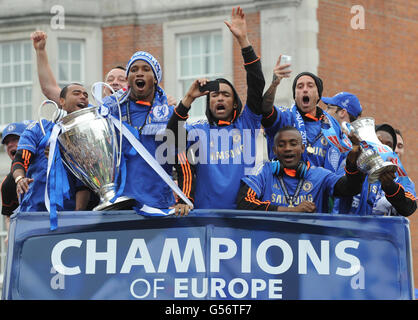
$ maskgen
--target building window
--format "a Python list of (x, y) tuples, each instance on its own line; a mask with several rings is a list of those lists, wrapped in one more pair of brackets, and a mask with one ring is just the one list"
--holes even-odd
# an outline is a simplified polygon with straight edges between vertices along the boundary
[(32, 118), (32, 58), (31, 54), (32, 50), (31, 43), (27, 41), (16, 41), (12, 42), (6, 42), (0, 43), (0, 68), (1, 72), (0, 77), (0, 127), (12, 122), (16, 122)]
[[(222, 36), (220, 30), (203, 34), (199, 34), (179, 35), (177, 39), (177, 46), (178, 68), (177, 72), (178, 78), (178, 88), (181, 98), (185, 95), (193, 81), (199, 78), (206, 78), (212, 80), (223, 76), (223, 59)], [(205, 111), (206, 97), (200, 97), (193, 102), (193, 107), (190, 111), (190, 117), (204, 117)]]
[(82, 71), (84, 70), (84, 42), (79, 40), (58, 39), (58, 83), (61, 88), (68, 84), (74, 82), (78, 83), (83, 84), (84, 80), (84, 75)]
[[(163, 87), (166, 93), (176, 97), (178, 103), (182, 99), (193, 81), (199, 78), (207, 78), (210, 80), (217, 78), (224, 78), (233, 82), (233, 37), (231, 33), (224, 23), (226, 16), (221, 15), (208, 17), (171, 21), (163, 24), (164, 49), (164, 70)], [(195, 100), (189, 114), (188, 122), (193, 122), (200, 119), (205, 119), (205, 113), (206, 97), (202, 97)]]

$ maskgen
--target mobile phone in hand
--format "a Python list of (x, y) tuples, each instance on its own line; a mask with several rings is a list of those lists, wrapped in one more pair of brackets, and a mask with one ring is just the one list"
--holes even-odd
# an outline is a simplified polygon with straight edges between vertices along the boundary
[(291, 64), (291, 56), (286, 55), (282, 55), (281, 58), (281, 65), (287, 64)]
[(200, 92), (211, 91), (209, 92), (215, 91), (219, 91), (219, 81), (214, 80), (216, 81), (211, 81), (207, 82), (204, 86), (199, 86), (199, 88)]

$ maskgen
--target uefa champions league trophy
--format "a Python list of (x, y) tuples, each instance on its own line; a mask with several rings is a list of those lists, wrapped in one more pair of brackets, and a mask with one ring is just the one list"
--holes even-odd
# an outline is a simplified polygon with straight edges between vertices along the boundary
[(362, 151), (357, 161), (357, 166), (361, 172), (368, 174), (368, 181), (370, 184), (377, 181), (382, 173), (388, 171), (396, 171), (397, 165), (388, 161), (384, 161), (379, 152), (379, 151), (389, 147), (382, 144), (377, 137), (375, 130), (375, 123), (373, 118), (369, 117), (365, 117), (357, 120), (351, 123), (343, 122), (342, 127), (348, 132), (353, 131), (359, 138)]
[[(109, 210), (116, 210), (134, 202), (133, 199), (123, 196), (118, 198), (113, 202), (109, 201), (115, 197), (115, 180), (120, 166), (121, 146), (121, 140), (118, 148), (118, 143), (114, 127), (110, 120), (101, 116), (98, 111), (98, 106), (89, 107), (67, 114), (54, 103), (57, 108), (52, 120), (61, 126), (61, 132), (58, 136), (58, 140), (64, 163), (76, 177), (100, 196), (100, 203), (93, 209), (94, 211)], [(54, 102), (49, 100), (40, 105), (48, 103)]]

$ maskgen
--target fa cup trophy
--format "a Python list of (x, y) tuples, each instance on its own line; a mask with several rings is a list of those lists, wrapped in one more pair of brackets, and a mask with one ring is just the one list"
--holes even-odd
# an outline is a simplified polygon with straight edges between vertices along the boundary
[(389, 147), (382, 144), (377, 137), (375, 130), (375, 123), (373, 118), (365, 117), (351, 123), (343, 122), (342, 127), (349, 132), (352, 131), (359, 137), (361, 141), (360, 146), (362, 151), (357, 161), (357, 165), (360, 171), (368, 174), (368, 182), (373, 183), (377, 181), (382, 173), (388, 171), (396, 171), (397, 165), (388, 161), (384, 161), (379, 152), (385, 152)]

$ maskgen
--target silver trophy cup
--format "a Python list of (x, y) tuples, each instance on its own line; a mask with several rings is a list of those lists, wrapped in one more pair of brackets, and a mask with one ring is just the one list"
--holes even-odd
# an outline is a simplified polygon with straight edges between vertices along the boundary
[[(388, 161), (384, 161), (378, 151), (370, 147), (371, 143), (378, 147), (383, 146), (376, 134), (375, 129), (375, 123), (373, 118), (367, 117), (355, 121), (349, 124), (360, 139), (364, 142), (366, 146), (362, 145), (361, 146), (362, 151), (357, 161), (357, 165), (360, 171), (368, 174), (368, 182), (373, 183), (377, 181), (382, 173), (388, 171), (396, 172), (397, 165)], [(343, 122), (343, 127), (348, 128), (347, 124)]]
[(115, 176), (119, 168), (116, 160), (117, 156), (117, 138), (113, 126), (108, 119), (104, 118), (98, 114), (98, 107), (89, 107), (84, 109), (73, 112), (63, 117), (59, 121), (63, 129), (58, 138), (63, 157), (63, 162), (74, 174), (78, 178), (100, 196), (100, 203), (93, 210), (97, 211), (102, 210), (115, 210), (126, 207), (134, 201), (127, 197), (118, 197), (112, 204), (110, 201), (115, 195)]

